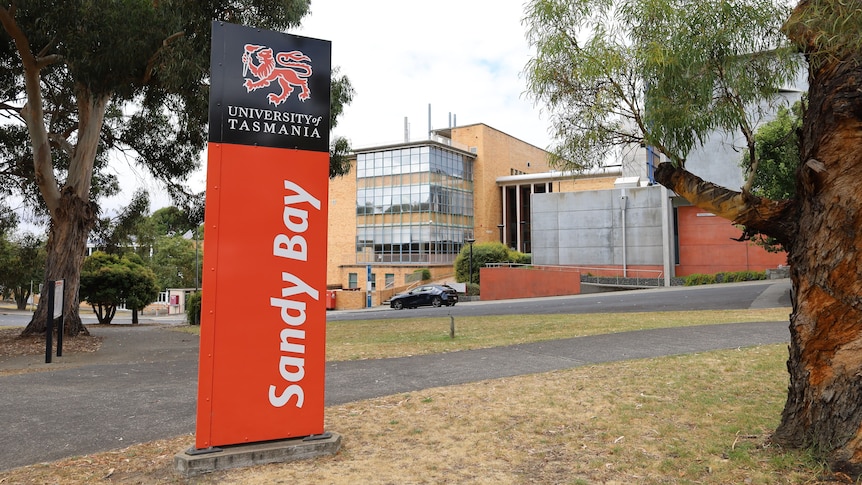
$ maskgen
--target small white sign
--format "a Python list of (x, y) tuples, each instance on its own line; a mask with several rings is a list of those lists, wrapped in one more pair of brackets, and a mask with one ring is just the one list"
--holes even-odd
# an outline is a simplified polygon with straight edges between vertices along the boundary
[(52, 320), (58, 318), (63, 315), (64, 293), (64, 280), (55, 280), (53, 290), (54, 292)]

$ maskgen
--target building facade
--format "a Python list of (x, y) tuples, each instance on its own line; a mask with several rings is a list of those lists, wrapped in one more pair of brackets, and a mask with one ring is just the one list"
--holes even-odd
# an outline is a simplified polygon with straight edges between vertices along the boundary
[[(356, 290), (349, 308), (380, 304), (395, 292), (420, 280), (420, 272), (430, 272), (432, 279), (454, 281), (454, 260), (466, 243), (502, 242), (512, 249), (532, 254), (532, 264), (577, 267), (589, 273), (658, 279), (669, 285), (671, 276), (773, 268), (787, 263), (783, 253), (769, 253), (751, 242), (737, 243), (741, 230), (725, 220), (701, 210), (651, 180), (652, 167), (661, 157), (645, 148), (631, 150), (618, 166), (604, 167), (581, 173), (551, 171), (549, 153), (481, 123), (432, 131), (428, 140), (393, 144), (357, 149), (349, 174), (330, 181), (327, 284), (330, 289)], [(731, 143), (711, 142), (698, 149), (688, 166), (691, 172), (708, 174), (728, 185), (741, 183), (740, 168)]]
[(350, 173), (330, 181), (327, 285), (332, 288), (373, 292), (373, 305), (387, 297), (385, 290), (403, 288), (418, 278), (417, 271), (428, 270), (435, 279), (453, 277), (453, 262), (467, 241), (482, 242), (499, 241), (503, 222), (503, 196), (496, 184), (497, 178), (514, 174), (538, 174), (550, 171), (548, 152), (483, 124), (476, 124), (433, 131), (428, 140), (356, 149)]

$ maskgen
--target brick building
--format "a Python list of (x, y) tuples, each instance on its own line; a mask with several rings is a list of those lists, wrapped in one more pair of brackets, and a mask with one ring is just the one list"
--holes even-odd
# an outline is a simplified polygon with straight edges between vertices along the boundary
[[(770, 254), (754, 244), (730, 241), (741, 232), (730, 223), (689, 205), (685, 200), (649, 181), (651, 162), (659, 156), (644, 149), (631, 151), (619, 166), (605, 167), (582, 173), (551, 171), (548, 152), (480, 123), (431, 131), (430, 139), (357, 149), (350, 174), (330, 182), (327, 287), (354, 291), (339, 292), (339, 298), (352, 300), (336, 306), (340, 308), (364, 307), (370, 294), (373, 307), (418, 279), (415, 271), (427, 269), (435, 280), (454, 280), (453, 262), (463, 246), (471, 239), (478, 243), (500, 241), (512, 248), (532, 255), (534, 264), (582, 267), (587, 273), (601, 269), (620, 275), (649, 274), (669, 282), (670, 277), (698, 273), (772, 268), (784, 263), (784, 254)], [(708, 158), (713, 169), (731, 179), (728, 187), (741, 177), (733, 154), (717, 154), (713, 147)]]
[[(331, 288), (366, 290), (369, 267), (375, 303), (387, 297), (384, 290), (402, 287), (413, 281), (416, 270), (427, 268), (435, 278), (452, 277), (454, 259), (468, 239), (474, 239), (478, 243), (500, 240), (503, 205), (502, 193), (496, 182), (497, 178), (517, 174), (542, 174), (550, 171), (548, 152), (483, 124), (433, 130), (429, 140), (357, 149), (350, 174), (331, 180), (330, 188), (327, 284)], [(512, 225), (512, 238), (526, 241), (528, 228)]]

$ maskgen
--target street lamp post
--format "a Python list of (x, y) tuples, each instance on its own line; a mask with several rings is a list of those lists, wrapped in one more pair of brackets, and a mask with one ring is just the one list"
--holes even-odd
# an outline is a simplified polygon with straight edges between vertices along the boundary
[(473, 238), (469, 238), (465, 241), (470, 245), (469, 260), (469, 283), (472, 284), (473, 282), (473, 244), (476, 240)]
[(520, 221), (521, 227), (520, 233), (521, 241), (521, 251), (526, 254), (526, 230), (525, 232), (526, 226), (526, 221), (521, 220), (523, 221)]

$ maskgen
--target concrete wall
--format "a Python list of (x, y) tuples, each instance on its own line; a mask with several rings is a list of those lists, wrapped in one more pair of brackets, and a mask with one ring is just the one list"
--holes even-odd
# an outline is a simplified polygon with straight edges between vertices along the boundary
[[(661, 191), (658, 186), (648, 187), (533, 195), (532, 225), (533, 265), (568, 265), (583, 266), (600, 265), (631, 266), (644, 265), (649, 266), (662, 265)], [(622, 211), (625, 203), (625, 217)]]

